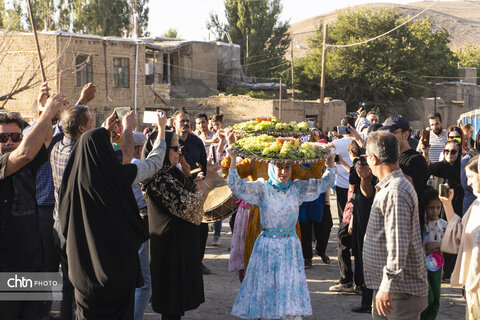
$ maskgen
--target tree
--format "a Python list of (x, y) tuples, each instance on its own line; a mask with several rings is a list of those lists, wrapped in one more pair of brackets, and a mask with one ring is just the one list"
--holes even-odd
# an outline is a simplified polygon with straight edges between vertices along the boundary
[(207, 24), (207, 28), (214, 33), (217, 39), (221, 41), (228, 42), (228, 33), (233, 43), (240, 44), (241, 50), (241, 63), (245, 68), (247, 75), (267, 78), (278, 75), (284, 69), (288, 68), (288, 64), (284, 57), (291, 40), (290, 35), (288, 31), (289, 23), (279, 21), (282, 8), (280, 0), (258, 0), (254, 1), (232, 0), (224, 0), (227, 24), (221, 23), (217, 14), (210, 14), (210, 20)]
[[(38, 30), (71, 30), (74, 32), (91, 34), (105, 36), (122, 36), (126, 32), (132, 31), (133, 27), (133, 8), (136, 8), (137, 16), (137, 32), (138, 36), (144, 36), (149, 34), (147, 30), (149, 9), (148, 6), (148, 0), (31, 0), (33, 14), (35, 19), (35, 23)], [(13, 0), (8, 10), (2, 10), (3, 27), (10, 27), (10, 29), (23, 30), (24, 25), (31, 30), (30, 20), (27, 11), (21, 5), (22, 0)]]
[[(459, 59), (459, 66), (462, 67), (476, 68), (478, 73), (479, 71), (480, 73), (480, 47), (472, 45), (467, 46), (461, 50), (457, 50), (457, 55)], [(478, 74), (477, 75), (477, 84), (479, 84), (480, 86), (480, 78)]]
[(172, 28), (170, 28), (167, 32), (161, 35), (162, 37), (169, 38), (177, 38), (178, 36), (178, 31), (176, 29)]
[[(350, 110), (356, 109), (360, 102), (366, 102), (382, 109), (400, 105), (411, 97), (419, 98), (427, 91), (427, 76), (442, 76), (447, 77), (459, 75), (456, 67), (457, 59), (448, 47), (449, 35), (445, 29), (433, 31), (433, 22), (428, 18), (413, 21), (385, 36), (361, 45), (346, 47), (329, 48), (327, 56), (326, 77), (326, 95), (345, 100)], [(391, 30), (405, 21), (394, 9), (381, 9), (377, 11), (362, 10), (356, 11), (347, 11), (339, 14), (336, 23), (329, 27), (328, 43), (332, 45), (342, 45), (356, 43), (370, 39)], [(298, 84), (314, 98), (318, 98), (321, 66), (321, 51), (323, 31), (321, 26), (310, 41), (311, 53), (300, 63)]]
[(23, 22), (23, 12), (22, 7), (19, 0), (14, 0), (10, 8), (4, 9), (2, 11), (2, 18), (3, 22), (1, 28), (6, 29), (20, 31), (24, 31)]

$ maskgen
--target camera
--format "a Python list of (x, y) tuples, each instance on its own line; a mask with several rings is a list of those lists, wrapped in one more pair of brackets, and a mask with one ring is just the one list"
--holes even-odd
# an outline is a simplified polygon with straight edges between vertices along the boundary
[(446, 198), (449, 198), (449, 189), (448, 184), (440, 184), (439, 187), (439, 196)]
[(336, 154), (334, 160), (335, 163), (338, 163), (339, 161), (339, 154)]
[(339, 126), (337, 127), (338, 133), (339, 135), (350, 134), (350, 128), (347, 126)]
[(186, 146), (181, 146), (180, 148), (180, 152), (181, 156), (185, 156), (184, 157), (188, 155), (189, 151), (188, 147)]
[(368, 166), (367, 160), (365, 155), (363, 155), (359, 156), (360, 157), (354, 159), (353, 162), (353, 166), (356, 166), (358, 162), (359, 163), (363, 166)]

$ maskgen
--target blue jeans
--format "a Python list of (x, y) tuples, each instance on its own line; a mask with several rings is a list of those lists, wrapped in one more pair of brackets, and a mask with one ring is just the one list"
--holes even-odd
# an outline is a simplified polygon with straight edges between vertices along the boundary
[(214, 222), (214, 236), (216, 237), (220, 237), (222, 228), (222, 221), (216, 221), (218, 222)]
[(139, 256), (140, 264), (141, 269), (144, 280), (144, 284), (141, 288), (136, 288), (135, 295), (135, 299), (134, 320), (142, 320), (146, 307), (150, 301), (151, 293), (151, 279), (149, 259), (149, 250), (148, 239), (141, 246), (138, 252)]

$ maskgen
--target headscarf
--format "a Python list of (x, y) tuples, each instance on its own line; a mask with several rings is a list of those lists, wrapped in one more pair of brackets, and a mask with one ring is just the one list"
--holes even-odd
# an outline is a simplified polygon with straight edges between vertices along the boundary
[(80, 294), (93, 300), (108, 302), (119, 301), (136, 282), (139, 269), (137, 249), (149, 237), (139, 213), (131, 185), (138, 171), (135, 165), (122, 165), (115, 156), (110, 140), (110, 134), (103, 128), (90, 130), (82, 135), (71, 152), (59, 191), (59, 217), (66, 243), (70, 280)]
[(276, 177), (275, 172), (275, 166), (273, 163), (269, 163), (268, 168), (268, 172), (269, 178), (268, 182), (275, 190), (282, 191), (286, 191), (290, 188), (291, 184), (291, 183), (290, 179), (283, 183), (279, 181)]
[[(165, 139), (167, 152), (161, 169), (152, 178), (145, 182), (147, 194), (159, 209), (181, 218), (182, 219), (197, 225), (201, 224), (203, 213), (203, 196), (195, 191), (195, 185), (192, 177), (186, 178), (180, 169), (170, 163), (169, 154), (173, 135), (173, 131), (166, 131)], [(147, 157), (152, 148), (154, 142), (158, 133), (154, 131), (147, 141), (142, 152), (142, 159)]]

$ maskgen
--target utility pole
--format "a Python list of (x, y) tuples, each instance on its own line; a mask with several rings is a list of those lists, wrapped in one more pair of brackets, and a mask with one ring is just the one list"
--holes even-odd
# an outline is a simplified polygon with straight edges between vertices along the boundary
[(324, 102), (325, 94), (325, 77), (326, 59), (326, 55), (328, 30), (328, 24), (324, 23), (323, 30), (324, 31), (323, 35), (322, 56), (321, 81), (320, 86), (320, 121), (322, 129), (323, 129), (325, 122), (325, 106)]
[(248, 76), (248, 59), (249, 43), (249, 37), (247, 32), (246, 37), (246, 44), (245, 61), (245, 75)]
[(295, 99), (295, 91), (294, 84), (295, 86), (294, 77), (294, 63), (293, 46), (293, 40), (292, 38), (291, 47), (291, 71), (292, 89), (292, 99)]

